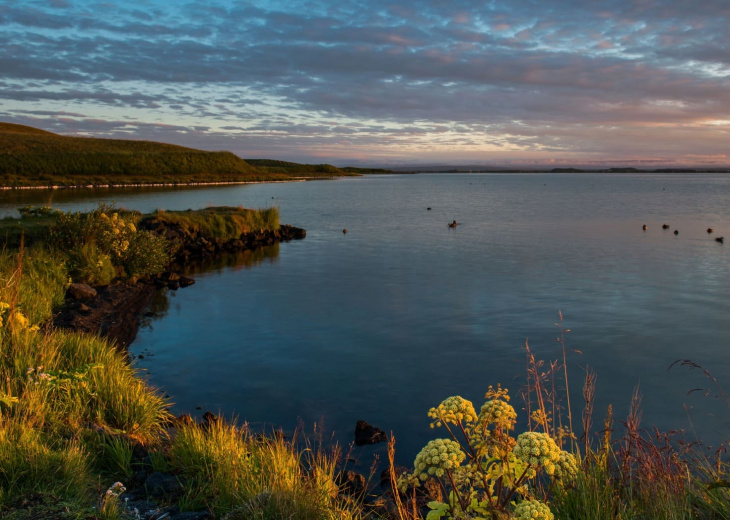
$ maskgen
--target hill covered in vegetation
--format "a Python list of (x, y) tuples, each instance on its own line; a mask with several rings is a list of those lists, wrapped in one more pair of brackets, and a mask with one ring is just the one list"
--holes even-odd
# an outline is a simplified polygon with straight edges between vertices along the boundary
[[(191, 183), (289, 180), (294, 177), (329, 177), (349, 174), (329, 165), (304, 165), (279, 161), (261, 161), (261, 167), (249, 163), (230, 152), (212, 152), (156, 142), (62, 136), (31, 127), (0, 122), (0, 185), (13, 187), (22, 186), (135, 184), (140, 183)], [(280, 165), (275, 167), (264, 163)]]
[(268, 174), (281, 174), (297, 176), (318, 177), (324, 177), (356, 175), (356, 173), (341, 169), (329, 164), (318, 164), (308, 165), (278, 160), (264, 159), (246, 159), (246, 162), (254, 166), (258, 171)]

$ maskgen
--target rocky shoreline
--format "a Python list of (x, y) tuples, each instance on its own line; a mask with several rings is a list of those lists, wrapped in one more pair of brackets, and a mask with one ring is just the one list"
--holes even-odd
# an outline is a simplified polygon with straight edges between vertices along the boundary
[(165, 287), (174, 290), (191, 285), (196, 281), (176, 273), (189, 262), (215, 257), (221, 254), (255, 249), (281, 242), (306, 238), (306, 230), (288, 225), (282, 225), (279, 229), (270, 231), (264, 230), (242, 234), (239, 238), (229, 240), (209, 239), (199, 233), (186, 231), (177, 225), (151, 218), (141, 222), (140, 227), (164, 236), (176, 244), (169, 270), (156, 275), (138, 279), (120, 280), (108, 285), (94, 288), (84, 284), (71, 284), (67, 291), (64, 306), (55, 314), (52, 324), (57, 328), (99, 335), (113, 341), (118, 348), (126, 349), (136, 336), (139, 326), (140, 315), (160, 288)]
[[(306, 230), (285, 224), (275, 231), (261, 231), (246, 233), (235, 239), (227, 240), (210, 239), (197, 232), (187, 231), (178, 225), (152, 217), (140, 222), (139, 227), (160, 234), (177, 245), (167, 271), (139, 279), (119, 280), (106, 286), (94, 287), (79, 283), (72, 284), (68, 287), (64, 306), (55, 314), (52, 325), (58, 328), (99, 335), (113, 342), (116, 347), (125, 351), (136, 336), (143, 311), (162, 287), (177, 290), (194, 284), (195, 280), (180, 274), (189, 265), (224, 254), (257, 249), (277, 243), (306, 238)], [(207, 511), (183, 512), (174, 504), (185, 492), (186, 483), (176, 474), (153, 471), (147, 448), (135, 444), (132, 466), (137, 468), (132, 477), (124, 484), (128, 487), (125, 504), (126, 513), (137, 518), (148, 520), (210, 520), (214, 517)], [(393, 496), (389, 468), (368, 478), (362, 474), (347, 468), (347, 463), (335, 477), (338, 492), (360, 502), (364, 510), (378, 518), (397, 518), (397, 507)], [(420, 488), (411, 490), (400, 498), (411, 508), (415, 507), (425, 514), (428, 501), (441, 499), (441, 491), (433, 480)], [(354, 429), (354, 444), (361, 447), (387, 441), (387, 435), (380, 429), (360, 419)], [(208, 411), (203, 416), (200, 428), (208, 428), (211, 422), (225, 420)], [(195, 421), (190, 415), (185, 414), (170, 422), (171, 432), (182, 422), (189, 423)], [(225, 516), (226, 520), (239, 520), (234, 513)], [(396, 477), (406, 469), (398, 467), (395, 472)]]

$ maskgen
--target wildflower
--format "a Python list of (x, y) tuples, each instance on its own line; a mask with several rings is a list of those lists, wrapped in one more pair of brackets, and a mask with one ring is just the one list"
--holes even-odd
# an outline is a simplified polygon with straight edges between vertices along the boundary
[(117, 497), (126, 491), (125, 486), (120, 482), (116, 482), (112, 484), (106, 492), (106, 496), (113, 496)]
[(134, 233), (134, 232), (138, 231), (133, 223), (129, 223), (128, 228), (129, 226), (130, 231)]
[(434, 423), (431, 424), (431, 427), (440, 426), (445, 423), (459, 424), (462, 420), (471, 421), (475, 421), (477, 418), (475, 410), (471, 402), (459, 396), (453, 396), (446, 399), (437, 407), (429, 409), (428, 417), (435, 419)]
[(553, 520), (554, 516), (549, 507), (545, 504), (536, 500), (524, 500), (515, 507), (514, 514), (515, 520)]
[(560, 479), (567, 480), (572, 480), (577, 475), (578, 469), (577, 461), (573, 454), (563, 450), (560, 453), (554, 476)]
[(442, 477), (446, 471), (458, 468), (467, 455), (462, 451), (458, 442), (448, 439), (436, 439), (429, 442), (416, 457), (414, 464), (415, 472), (422, 481), (427, 480), (429, 476), (433, 476)]
[(480, 421), (487, 425), (492, 424), (510, 429), (514, 426), (517, 416), (516, 412), (513, 407), (506, 402), (499, 399), (494, 399), (486, 402), (481, 408), (479, 416)]
[(15, 310), (12, 315), (11, 318), (14, 324), (21, 328), (27, 328), (29, 324), (28, 318), (21, 313), (22, 312)]
[[(552, 438), (547, 434), (536, 432), (525, 432), (518, 436), (516, 445), (513, 452), (516, 457), (529, 464), (532, 468), (542, 467), (548, 475), (553, 475), (556, 469), (556, 465), (560, 459), (560, 450)], [(528, 472), (528, 477), (532, 478), (535, 474), (534, 468)]]

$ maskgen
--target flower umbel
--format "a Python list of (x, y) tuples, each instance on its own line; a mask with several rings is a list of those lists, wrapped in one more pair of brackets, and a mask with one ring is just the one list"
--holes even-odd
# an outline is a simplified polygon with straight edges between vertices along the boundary
[(414, 463), (415, 473), (422, 481), (426, 481), (430, 475), (440, 477), (444, 475), (445, 471), (456, 469), (466, 457), (458, 442), (448, 439), (436, 439), (429, 442), (416, 457)]
[(462, 421), (475, 421), (477, 417), (473, 404), (469, 400), (465, 399), (460, 396), (453, 396), (446, 399), (437, 407), (431, 408), (428, 413), (429, 417), (436, 420), (431, 424), (431, 427), (440, 426), (444, 423), (458, 424)]
[(529, 464), (533, 468), (529, 475), (531, 477), (535, 467), (542, 467), (548, 475), (553, 475), (560, 458), (561, 451), (551, 437), (545, 433), (535, 432), (525, 432), (518, 436), (516, 445), (513, 451), (516, 457)]
[(553, 520), (554, 516), (549, 507), (545, 504), (536, 500), (524, 500), (515, 506), (514, 515), (515, 520)]

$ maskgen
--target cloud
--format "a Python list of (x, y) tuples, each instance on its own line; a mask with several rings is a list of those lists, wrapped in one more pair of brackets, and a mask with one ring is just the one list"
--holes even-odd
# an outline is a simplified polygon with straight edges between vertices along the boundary
[[(312, 5), (286, 2), (198, 1), (172, 5), (156, 0), (102, 4), (58, 0), (0, 6), (0, 110), (12, 117), (72, 117), (66, 124), (70, 132), (128, 133), (131, 126), (102, 125), (95, 121), (133, 119), (140, 136), (165, 136), (181, 144), (196, 136), (198, 147), (228, 145), (245, 154), (249, 145), (264, 152), (268, 141), (272, 153), (305, 154), (314, 144), (335, 155), (371, 149), (373, 154), (420, 156), (426, 147), (448, 155), (450, 147), (489, 158), (495, 147), (518, 155), (526, 150), (593, 155), (641, 153), (687, 155), (693, 148), (713, 157), (723, 153), (727, 128), (705, 123), (715, 120), (730, 120), (729, 5), (725, 0), (628, 2), (612, 0), (597, 4), (575, 0), (498, 0), (490, 3), (474, 0), (400, 2), (350, 0)], [(169, 121), (174, 130), (162, 130), (163, 121)]]

